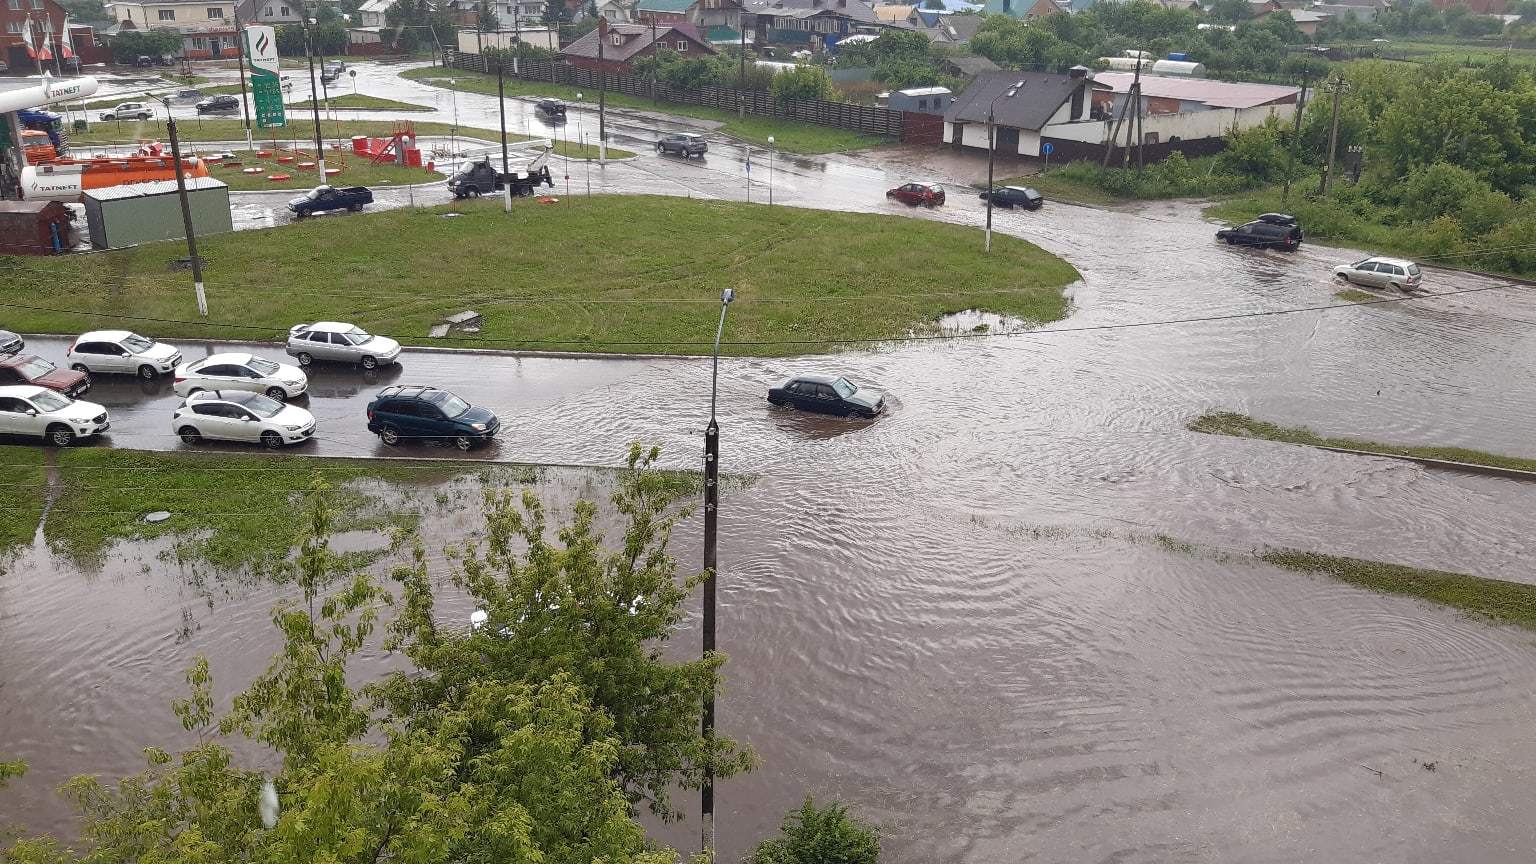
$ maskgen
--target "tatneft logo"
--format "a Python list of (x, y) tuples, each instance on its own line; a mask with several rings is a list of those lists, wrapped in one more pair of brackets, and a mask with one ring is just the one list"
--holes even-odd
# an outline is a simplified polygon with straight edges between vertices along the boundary
[(278, 56), (274, 29), (268, 26), (262, 25), (256, 25), (247, 29), (247, 37), (249, 41), (252, 64), (258, 63), (273, 70), (277, 67)]
[(270, 41), (265, 33), (262, 33), (258, 39), (256, 45), (256, 53), (262, 56), (266, 55), (270, 45)]

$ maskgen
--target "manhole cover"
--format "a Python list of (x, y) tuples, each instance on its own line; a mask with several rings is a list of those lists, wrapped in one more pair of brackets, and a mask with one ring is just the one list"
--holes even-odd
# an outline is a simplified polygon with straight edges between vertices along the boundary
[(145, 514), (142, 518), (146, 523), (159, 523), (168, 520), (172, 514), (167, 511), (156, 511)]

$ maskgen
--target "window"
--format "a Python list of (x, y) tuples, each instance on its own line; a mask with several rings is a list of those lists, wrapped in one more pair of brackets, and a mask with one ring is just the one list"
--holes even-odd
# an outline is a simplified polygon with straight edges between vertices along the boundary
[(676, 44), (676, 50), (679, 52), (687, 52), (689, 43), (685, 40), (678, 40)]
[(32, 406), (18, 398), (0, 397), (0, 412), (13, 413), (25, 413), (26, 410)]
[(207, 48), (207, 40), (203, 37), (193, 37), (193, 48), (197, 50), (203, 50)]
[(290, 15), (289, 7), (285, 6), (279, 6), (279, 12), (280, 16), (286, 17)]
[(43, 0), (31, 0), (31, 8), (34, 10), (40, 10), (44, 9), (44, 5)]
[(919, 110), (926, 110), (928, 106), (927, 99), (919, 99), (918, 106)]
[(623, 45), (623, 39), (622, 35), (616, 33), (611, 36), (611, 44), (618, 46)]
[[(8, 0), (8, 8), (12, 10), (21, 10), (21, 0)], [(19, 22), (17, 28), (19, 32)]]
[(215, 19), (222, 20), (224, 17), (224, 10), (220, 7), (206, 7), (206, 14), (208, 19)]
[(271, 17), (273, 14), (273, 7), (269, 5), (269, 6), (264, 7), (263, 15), (266, 17)]
[(20, 22), (7, 22), (6, 28), (6, 32), (11, 33), (20, 33), (21, 29)]
[(157, 14), (158, 16), (158, 20), (165, 21), (175, 21), (175, 10), (159, 10)]

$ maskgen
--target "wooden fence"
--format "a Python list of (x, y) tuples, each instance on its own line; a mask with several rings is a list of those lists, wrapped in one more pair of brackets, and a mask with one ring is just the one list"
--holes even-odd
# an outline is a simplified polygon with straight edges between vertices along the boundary
[[(769, 92), (712, 86), (695, 89), (674, 88), (664, 83), (622, 73), (607, 73), (605, 83), (609, 90), (649, 99), (735, 111), (741, 106), (748, 115), (779, 117), (886, 137), (901, 138), (904, 130), (903, 112), (881, 108), (819, 100), (775, 100)], [(602, 84), (600, 72), (548, 60), (519, 60), (517, 73), (513, 75), (509, 60), (505, 69), (507, 76), (534, 81), (543, 81), (594, 90)], [(445, 50), (443, 60), (445, 66), (489, 73), (495, 71), (494, 65), (483, 55)]]

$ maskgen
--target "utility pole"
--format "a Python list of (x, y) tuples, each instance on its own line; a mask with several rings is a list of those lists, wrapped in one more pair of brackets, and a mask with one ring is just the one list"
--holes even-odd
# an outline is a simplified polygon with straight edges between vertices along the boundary
[(1338, 129), (1338, 123), (1340, 104), (1343, 93), (1350, 88), (1341, 75), (1336, 75), (1335, 78), (1323, 85), (1324, 89), (1329, 90), (1333, 96), (1332, 113), (1326, 166), (1320, 187), (1319, 194), (1326, 195), (1331, 189)]
[(988, 148), (988, 177), (986, 203), (986, 223), (984, 235), (984, 251), (989, 253), (991, 249), (994, 182), (995, 134), (995, 106), (1000, 98), (1013, 98), (1026, 82), (1021, 79), (993, 97), (989, 105), (987, 116)]
[(1141, 144), (1142, 138), (1138, 131), (1141, 126), (1141, 98), (1139, 81), (1143, 58), (1141, 53), (1138, 49), (1132, 85), (1129, 97), (1133, 113), (1130, 119), (1131, 123), (1127, 127), (1127, 149), (1123, 155), (1128, 161), (1131, 139), (1134, 134), (1136, 143), (1138, 171), (1142, 163), (1142, 151)]
[(187, 193), (183, 166), (180, 152), (176, 121), (170, 114), (170, 106), (167, 100), (168, 129), (179, 199), (193, 275), (196, 298), (200, 315), (206, 319), (208, 311), (200, 260), (198, 256), (194, 228)]
[(477, 53), (483, 65), (485, 60), (483, 45), (483, 40), (485, 9), (484, 0), (480, 0), (477, 11), (476, 32)]
[(326, 183), (325, 165), (319, 106), (319, 91), (316, 85), (314, 62), (315, 54), (315, 46), (306, 9), (301, 9), (308, 51), (306, 51), (311, 89), (311, 98), (314, 126), (314, 138), (317, 151), (317, 165), (321, 186)]
[[(599, 16), (598, 25), (598, 52), (600, 87), (599, 102), (599, 125), (598, 136), (600, 155), (605, 155), (605, 104), (606, 86), (605, 45), (608, 37), (607, 33), (608, 23), (605, 16)], [(604, 160), (600, 158), (600, 166), (604, 164)]]
[(1287, 201), (1295, 168), (1296, 154), (1306, 101), (1306, 96), (1309, 85), (1309, 79), (1310, 69), (1304, 68), (1302, 74), (1302, 82), (1294, 119), (1292, 138), (1288, 156), (1288, 164), (1282, 192), (1282, 201)]
[(740, 58), (738, 84), (738, 113), (740, 118), (745, 118), (745, 72), (747, 48), (745, 26), (740, 28)]
[(512, 6), (514, 23), (514, 40), (512, 48), (513, 72), (514, 76), (519, 76), (519, 56), (521, 43), (519, 9), (518, 0), (513, 0)]
[(653, 103), (659, 103), (657, 92), (657, 79), (659, 70), (656, 61), (658, 48), (656, 19), (653, 13), (651, 17), (651, 56), (653, 61), (651, 71), (651, 92)]
[(235, 23), (237, 32), (237, 57), (239, 65), (239, 74), (241, 98), (242, 116), (247, 146), (247, 151), (254, 151), (253, 137), (246, 83), (246, 40), (240, 16), (240, 6), (237, 1), (234, 10)]
[[(715, 414), (718, 374), (719, 346), (728, 308), (734, 297), (734, 291), (728, 288), (722, 292), (722, 307), (715, 342), (712, 372), (710, 418), (705, 437), (705, 459), (704, 564), (702, 657), (707, 658), (716, 651), (716, 601), (719, 429)], [(712, 762), (706, 757), (701, 794), (701, 850), (710, 862), (715, 861), (714, 776)], [(713, 741), (715, 725), (715, 695), (713, 685), (705, 696), (701, 731), (707, 745)]]
[(512, 183), (509, 177), (509, 162), (506, 123), (504, 85), (504, 60), (499, 57), (496, 65), (497, 73), (499, 116), (502, 154), (502, 168), (504, 192), (504, 207), (506, 212), (510, 213), (512, 205)]

